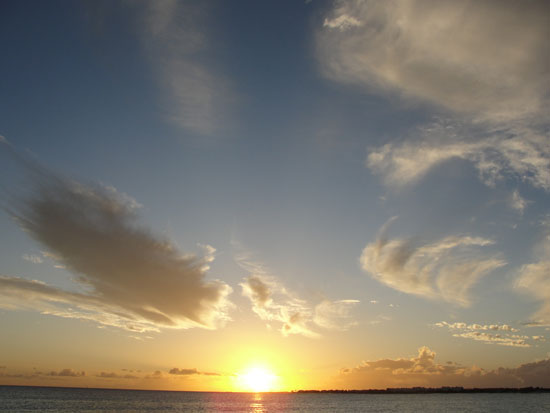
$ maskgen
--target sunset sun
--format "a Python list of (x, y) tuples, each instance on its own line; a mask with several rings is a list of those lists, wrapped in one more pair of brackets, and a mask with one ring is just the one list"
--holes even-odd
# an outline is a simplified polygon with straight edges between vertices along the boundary
[(264, 367), (255, 366), (247, 369), (238, 375), (238, 384), (241, 390), (249, 392), (267, 392), (275, 390), (277, 386), (278, 377), (270, 370)]

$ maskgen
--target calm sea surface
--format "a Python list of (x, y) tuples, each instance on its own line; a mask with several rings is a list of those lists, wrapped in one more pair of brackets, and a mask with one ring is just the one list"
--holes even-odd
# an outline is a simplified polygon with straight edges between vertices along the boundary
[(95, 411), (132, 412), (334, 412), (550, 412), (550, 394), (438, 394), (394, 395), (342, 394), (269, 394), (179, 392), (49, 388), (0, 386), (0, 412), (91, 412)]

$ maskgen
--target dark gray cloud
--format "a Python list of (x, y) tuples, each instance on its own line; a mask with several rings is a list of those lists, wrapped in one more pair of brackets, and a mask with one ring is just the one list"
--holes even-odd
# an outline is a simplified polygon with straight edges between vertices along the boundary
[(128, 374), (120, 374), (113, 372), (101, 372), (95, 376), (100, 378), (115, 379), (138, 379), (139, 377), (134, 375)]
[(86, 375), (85, 371), (75, 371), (69, 368), (66, 368), (59, 371), (51, 371), (45, 375), (51, 376), (64, 377), (82, 377)]
[(212, 372), (203, 372), (199, 371), (195, 368), (182, 368), (184, 369), (176, 368), (171, 368), (173, 369), (169, 370), (169, 374), (176, 375), (186, 376), (191, 375), (196, 375), (217, 376), (221, 376), (221, 374)]
[(205, 277), (214, 249), (208, 246), (204, 257), (181, 253), (174, 244), (138, 224), (136, 211), (139, 205), (136, 201), (112, 188), (93, 184), (85, 184), (56, 175), (36, 164), (21, 158), (29, 174), (31, 183), (24, 195), (10, 200), (7, 210), (23, 229), (46, 249), (48, 257), (76, 276), (78, 292), (68, 291), (39, 282), (16, 277), (0, 276), (0, 293), (4, 307), (32, 307), (47, 313), (64, 317), (82, 318), (135, 331), (156, 330), (162, 327), (179, 328), (199, 327), (214, 328), (227, 319), (228, 295), (232, 290), (227, 284), (215, 280), (207, 281)]

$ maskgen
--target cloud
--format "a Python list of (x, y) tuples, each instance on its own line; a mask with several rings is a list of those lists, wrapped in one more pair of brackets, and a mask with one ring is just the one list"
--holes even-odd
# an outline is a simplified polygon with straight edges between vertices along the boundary
[(520, 331), (506, 324), (499, 324), (483, 325), (475, 323), (469, 325), (461, 322), (449, 323), (442, 321), (433, 325), (437, 327), (446, 328), (452, 331), (454, 337), (464, 338), (482, 342), (486, 344), (495, 344), (503, 346), (522, 347), (532, 347), (526, 340), (535, 339), (526, 335), (512, 334)]
[(352, 318), (350, 314), (352, 310), (359, 302), (358, 300), (338, 300), (336, 301), (324, 300), (316, 306), (315, 305), (314, 323), (323, 328), (339, 330), (346, 330), (357, 324)]
[(474, 331), (478, 330), (489, 331), (495, 331), (518, 332), (519, 330), (510, 326), (506, 324), (489, 324), (491, 325), (483, 324), (478, 324), (476, 323), (472, 324), (468, 324), (461, 322), (448, 323), (448, 322), (443, 321), (434, 324), (435, 326), (440, 327), (446, 327), (452, 330), (459, 329)]
[(350, 28), (355, 27), (361, 26), (363, 24), (359, 20), (352, 16), (350, 16), (343, 14), (339, 16), (332, 19), (325, 19), (323, 26), (332, 29), (338, 29), (341, 31), (343, 31)]
[(253, 311), (263, 320), (269, 323), (274, 322), (281, 324), (281, 333), (286, 336), (293, 334), (299, 334), (312, 338), (317, 338), (321, 335), (313, 329), (315, 326), (327, 329), (340, 330), (346, 330), (356, 324), (352, 319), (351, 310), (360, 301), (356, 300), (338, 300), (334, 301), (325, 299), (313, 307), (305, 301), (298, 298), (291, 292), (276, 278), (270, 275), (263, 265), (251, 260), (248, 254), (242, 253), (236, 256), (237, 263), (250, 274), (241, 284), (243, 295), (251, 300)]
[(275, 278), (258, 275), (251, 275), (244, 280), (241, 284), (243, 295), (249, 298), (252, 303), (254, 312), (264, 321), (282, 323), (281, 331), (283, 335), (299, 334), (312, 338), (318, 338), (319, 334), (313, 331), (309, 325), (312, 318), (312, 311), (305, 301), (296, 298), (283, 287)]
[(207, 263), (211, 261), (211, 253), (204, 258), (182, 253), (169, 241), (138, 225), (135, 204), (111, 188), (90, 184), (84, 184), (55, 175), (37, 165), (30, 163), (31, 186), (26, 196), (11, 200), (8, 211), (25, 231), (48, 250), (49, 257), (75, 275), (77, 292), (68, 291), (39, 282), (16, 277), (0, 276), (0, 293), (4, 307), (17, 308), (31, 308), (57, 316), (92, 320), (102, 324), (125, 328), (132, 331), (157, 330), (161, 328), (188, 328), (192, 327), (215, 328), (228, 320), (227, 310), (230, 304), (227, 298), (232, 289), (222, 281), (205, 281)]
[(172, 368), (169, 372), (169, 374), (176, 375), (181, 375), (185, 376), (192, 375), (197, 375), (216, 376), (221, 376), (221, 374), (212, 372), (203, 372), (199, 371), (195, 368), (187, 369)]
[(43, 262), (42, 256), (41, 258), (40, 256), (33, 254), (23, 254), (22, 257), (25, 260), (35, 264), (39, 264)]
[(46, 374), (49, 376), (66, 377), (82, 377), (86, 375), (85, 371), (74, 371), (68, 367), (57, 372), (56, 371), (52, 371)]
[(546, 239), (543, 240), (540, 247), (539, 258), (537, 261), (524, 265), (520, 268), (518, 277), (515, 283), (516, 288), (529, 293), (536, 299), (542, 302), (541, 306), (537, 312), (533, 314), (528, 324), (535, 326), (550, 326), (550, 235), (546, 235)]
[(144, 1), (136, 1), (129, 3), (137, 13), (140, 30), (139, 34), (144, 48), (159, 82), (165, 93), (166, 103), (165, 108), (169, 119), (189, 131), (203, 135), (212, 135), (227, 126), (229, 109), (235, 100), (229, 82), (224, 76), (213, 69), (214, 65), (205, 63), (205, 55), (211, 51), (213, 44), (207, 32), (208, 8), (205, 4), (190, 2), (180, 2), (176, 0), (159, 0), (154, 2)]
[(377, 241), (368, 244), (364, 249), (360, 258), (360, 264), (362, 269), (370, 274), (373, 278), (390, 287), (403, 292), (430, 298), (436, 298), (466, 306), (470, 305), (469, 291), (479, 279), (496, 269), (507, 264), (497, 254), (490, 257), (482, 255), (477, 251), (478, 247), (492, 245), (493, 241), (479, 237), (473, 237), (465, 235), (447, 237), (433, 243), (422, 243), (416, 240), (398, 239), (389, 240), (386, 236), (387, 227), (397, 218), (393, 217), (381, 228)]
[(120, 374), (113, 372), (104, 372), (104, 371), (95, 376), (100, 378), (115, 379), (138, 379), (139, 377), (134, 375), (128, 374)]
[(466, 113), (477, 118), (496, 120), (512, 119), (543, 112), (548, 100), (547, 91), (550, 85), (548, 76), (549, 64), (547, 46), (550, 31), (546, 17), (550, 12), (550, 5), (544, 1), (532, 1), (525, 3), (509, 1), (457, 2), (453, 0), (433, 1), (342, 1), (336, 1), (317, 34), (317, 50), (323, 72), (328, 78), (341, 82), (359, 85), (371, 91), (396, 93), (406, 97), (426, 101), (458, 113)]
[[(528, 183), (535, 187), (550, 191), (550, 150), (547, 133), (518, 125), (489, 130), (456, 121), (437, 120), (430, 125), (421, 127), (402, 143), (389, 143), (377, 148), (371, 149), (365, 164), (375, 173), (381, 175), (386, 185), (399, 189), (406, 185), (414, 183), (428, 174), (433, 168), (453, 159), (462, 159), (470, 162), (478, 170), (481, 180), (491, 187), (498, 181), (507, 178), (515, 178), (522, 182)], [(516, 190), (512, 196), (512, 206), (522, 212), (526, 205)]]
[(420, 347), (417, 355), (410, 358), (386, 359), (371, 361), (365, 361), (355, 368), (342, 369), (339, 379), (347, 388), (375, 388), (420, 386), (431, 387), (449, 386), (478, 387), (518, 387), (535, 386), (546, 387), (550, 386), (550, 359), (524, 364), (514, 368), (498, 368), (494, 370), (486, 370), (475, 366), (465, 367), (453, 362), (440, 364), (435, 361), (436, 353), (426, 347)]
[(510, 205), (513, 209), (518, 211), (520, 215), (523, 215), (523, 213), (529, 202), (522, 197), (517, 189), (512, 192), (512, 194), (510, 200)]
[[(375, 173), (381, 175), (386, 185), (399, 189), (405, 185), (417, 182), (435, 167), (452, 159), (468, 160), (477, 169), (483, 182), (492, 186), (499, 180), (512, 177), (550, 192), (550, 155), (547, 108), (549, 104), (550, 70), (547, 47), (550, 30), (546, 17), (550, 12), (550, 2), (534, 1), (523, 4), (511, 1), (456, 2), (452, 0), (434, 1), (393, 1), (336, 1), (317, 34), (319, 58), (324, 75), (333, 80), (361, 86), (370, 91), (386, 95), (397, 95), (411, 101), (430, 102), (440, 114), (450, 119), (424, 126), (401, 142), (394, 142), (370, 149), (366, 164)], [(515, 191), (510, 205), (522, 214), (526, 204)]]

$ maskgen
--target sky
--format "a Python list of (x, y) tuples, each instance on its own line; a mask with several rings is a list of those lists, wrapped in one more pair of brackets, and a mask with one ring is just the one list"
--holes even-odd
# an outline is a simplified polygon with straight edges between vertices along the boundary
[(304, 389), (356, 389), (419, 386), (512, 387), (550, 386), (550, 18), (549, 1), (434, 0), (340, 1), (48, 1), (7, 1), (0, 4), (0, 246), (0, 384), (214, 391), (282, 391)]

